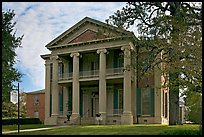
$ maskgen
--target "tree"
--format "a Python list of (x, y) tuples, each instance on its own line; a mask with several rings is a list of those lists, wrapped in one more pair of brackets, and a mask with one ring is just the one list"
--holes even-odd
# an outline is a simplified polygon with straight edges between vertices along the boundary
[(16, 31), (14, 31), (14, 29), (16, 22), (13, 22), (13, 19), (15, 15), (14, 11), (9, 10), (5, 12), (2, 11), (2, 101), (5, 102), (9, 102), (10, 100), (10, 93), (14, 87), (14, 86), (13, 82), (18, 81), (16, 82), (20, 82), (20, 77), (21, 79), (22, 75), (15, 67), (14, 69), (14, 64), (16, 63), (15, 58), (16, 55), (15, 50), (18, 47), (20, 47), (22, 38), (23, 38), (23, 35), (19, 37), (16, 37)]
[(194, 91), (190, 91), (188, 92), (187, 93), (185, 98), (185, 102), (187, 107), (186, 120), (189, 121), (200, 124), (203, 124), (201, 123), (202, 121), (202, 98), (201, 94), (193, 92)]
[[(202, 95), (202, 26), (202, 3), (178, 2), (129, 2), (126, 6), (114, 13), (107, 21), (110, 24), (116, 25), (120, 28), (128, 29), (131, 26), (136, 25), (138, 33), (138, 38), (133, 39), (137, 49), (135, 56), (137, 58), (139, 58), (141, 54), (141, 49), (145, 49), (148, 56), (145, 56), (142, 60), (138, 59), (136, 63), (131, 66), (138, 69), (136, 70), (140, 70), (138, 74), (140, 78), (151, 72), (155, 66), (162, 64), (161, 70), (165, 78), (164, 87), (168, 85), (170, 92), (169, 91), (170, 101), (170, 108), (171, 112), (169, 118), (169, 124), (174, 125), (178, 123), (179, 115), (179, 89), (192, 88), (198, 87), (196, 91)], [(162, 58), (156, 58), (161, 52), (162, 54)]]
[(26, 92), (21, 92), (20, 95), (20, 116), (22, 117), (26, 117), (27, 110), (26, 107)]

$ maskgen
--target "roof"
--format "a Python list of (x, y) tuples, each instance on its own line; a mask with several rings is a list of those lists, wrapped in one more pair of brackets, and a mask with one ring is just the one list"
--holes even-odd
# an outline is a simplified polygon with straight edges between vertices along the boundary
[(26, 94), (36, 94), (45, 93), (45, 89), (41, 89), (43, 90), (39, 90), (31, 92), (27, 92)]
[(54, 39), (45, 46), (46, 47), (49, 49), (50, 48), (61, 40), (69, 35), (72, 35), (74, 31), (75, 31), (85, 24), (85, 23), (89, 22), (93, 24), (100, 25), (98, 26), (103, 26), (104, 28), (108, 28), (122, 34), (127, 36), (128, 35), (130, 36), (131, 35), (133, 36), (134, 35), (133, 32), (132, 32), (122, 29), (119, 28), (111, 25), (109, 25), (103, 22), (87, 17), (84, 18), (80, 21), (70, 28)]

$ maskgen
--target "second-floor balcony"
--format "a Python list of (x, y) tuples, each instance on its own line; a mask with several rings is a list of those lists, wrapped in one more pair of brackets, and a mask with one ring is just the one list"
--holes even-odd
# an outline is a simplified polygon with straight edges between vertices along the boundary
[[(80, 71), (79, 74), (79, 79), (94, 78), (98, 78), (99, 76), (99, 70), (92, 70), (88, 71)], [(121, 68), (107, 68), (106, 71), (106, 77), (117, 76), (123, 76), (123, 67), (119, 67)], [(63, 74), (59, 74), (59, 79), (57, 80), (61, 81), (65, 81), (72, 80), (72, 74), (74, 73), (61, 73)]]

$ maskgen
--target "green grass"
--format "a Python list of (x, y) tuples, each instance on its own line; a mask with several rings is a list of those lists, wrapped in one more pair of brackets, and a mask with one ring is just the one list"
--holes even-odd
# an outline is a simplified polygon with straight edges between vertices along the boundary
[(24, 132), (20, 132), (20, 135), (158, 135), (165, 134), (165, 132), (174, 131), (184, 130), (188, 130), (199, 131), (199, 125), (187, 124), (189, 125), (180, 125), (172, 126), (157, 124), (141, 124), (135, 125), (137, 124), (133, 125), (108, 125), (104, 126), (102, 125), (96, 126), (98, 125), (90, 126), (69, 126), (61, 128), (52, 129), (40, 131)]
[[(40, 128), (49, 127), (51, 126), (46, 126), (42, 124), (28, 124), (24, 125), (20, 125), (20, 130), (25, 129), (29, 129)], [(4, 132), (16, 130), (18, 129), (18, 125), (2, 125), (2, 131)]]

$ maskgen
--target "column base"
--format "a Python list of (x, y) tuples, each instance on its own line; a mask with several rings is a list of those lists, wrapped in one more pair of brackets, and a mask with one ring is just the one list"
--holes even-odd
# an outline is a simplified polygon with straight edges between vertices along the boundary
[(129, 125), (133, 124), (133, 114), (132, 116), (131, 112), (126, 113), (128, 112), (124, 113), (121, 115), (121, 124), (127, 124)]
[(57, 125), (58, 121), (58, 115), (53, 115), (50, 117), (45, 118), (45, 120), (44, 124), (47, 125)]
[[(106, 124), (107, 116), (106, 112), (98, 112), (102, 115), (99, 117), (102, 117), (102, 119), (99, 124), (104, 125)], [(98, 122), (98, 121), (97, 120), (97, 122)]]
[(80, 114), (76, 113), (73, 114), (73, 112), (70, 119), (71, 123), (78, 125), (82, 124), (81, 123), (81, 119)]

